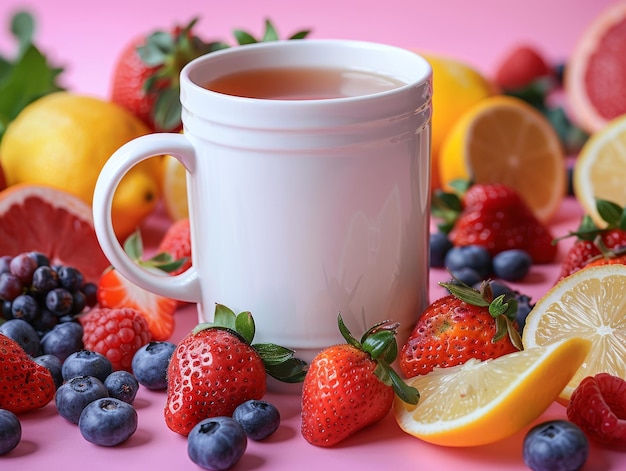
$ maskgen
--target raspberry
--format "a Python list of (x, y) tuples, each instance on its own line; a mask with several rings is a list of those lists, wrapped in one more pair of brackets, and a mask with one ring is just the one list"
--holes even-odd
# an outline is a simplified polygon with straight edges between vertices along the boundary
[(626, 381), (619, 377), (606, 373), (600, 373), (593, 376), (589, 376), (583, 379), (573, 393), (567, 408), (567, 415), (569, 420), (577, 425), (591, 438), (597, 442), (615, 448), (626, 449)]
[(132, 360), (136, 351), (151, 340), (151, 336), (148, 324), (143, 315), (138, 310), (127, 308), (95, 308), (79, 319), (84, 329), (83, 337), (84, 349), (100, 353), (110, 360), (113, 366), (113, 370), (122, 370), (131, 371)]
[(159, 245), (158, 251), (169, 253), (175, 260), (187, 258), (184, 264), (176, 270), (170, 272), (171, 276), (184, 272), (191, 264), (191, 252), (190, 229), (189, 219), (185, 218), (177, 221), (168, 229)]

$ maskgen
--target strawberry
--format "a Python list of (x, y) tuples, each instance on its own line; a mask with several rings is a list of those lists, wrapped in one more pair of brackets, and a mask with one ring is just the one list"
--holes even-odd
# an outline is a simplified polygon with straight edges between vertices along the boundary
[(181, 267), (170, 272), (171, 275), (176, 275), (183, 272), (191, 266), (191, 252), (190, 229), (190, 223), (188, 217), (175, 222), (169, 227), (159, 245), (158, 251), (168, 253), (176, 260), (181, 259), (185, 260)]
[[(179, 77), (182, 68), (190, 61), (205, 54), (231, 46), (221, 41), (204, 42), (193, 31), (199, 18), (194, 18), (185, 26), (176, 26), (170, 31), (155, 31), (146, 36), (141, 36), (133, 40), (123, 49), (114, 66), (110, 96), (111, 100), (130, 111), (141, 119), (154, 131), (177, 131), (181, 129), (181, 113)], [(234, 35), (240, 45), (258, 42), (251, 34), (235, 29)], [(265, 33), (261, 41), (267, 41), (279, 39), (273, 26), (267, 19)], [(288, 39), (303, 39), (309, 31), (300, 31)]]
[(229, 47), (221, 42), (204, 43), (193, 31), (198, 19), (194, 18), (185, 26), (175, 26), (171, 32), (155, 31), (147, 36), (141, 36), (131, 41), (121, 53), (114, 66), (110, 96), (111, 101), (127, 109), (141, 119), (154, 131), (178, 131), (181, 127), (180, 117), (181, 107), (179, 99), (179, 86), (178, 79), (181, 69), (191, 60), (207, 53)]
[(129, 308), (114, 309), (104, 308), (93, 308), (86, 314), (80, 317), (79, 320), (83, 328), (83, 340), (84, 348), (101, 354), (110, 360), (114, 370), (124, 370), (132, 372), (131, 365), (133, 357), (137, 350), (150, 341), (152, 337), (145, 317), (137, 310)]
[(406, 377), (427, 374), (437, 367), (448, 367), (462, 364), (471, 358), (483, 360), (499, 357), (522, 349), (522, 343), (514, 322), (518, 304), (515, 299), (506, 300), (503, 294), (494, 299), (488, 282), (483, 282), (480, 291), (467, 286), (448, 283), (439, 283), (452, 293), (443, 297), (430, 304), (421, 315), (400, 352), (399, 361), (401, 370)]
[(561, 263), (561, 267), (557, 282), (592, 263), (597, 264), (604, 263), (598, 260), (605, 258), (610, 259), (620, 252), (622, 248), (626, 247), (626, 218), (622, 216), (626, 213), (626, 208), (622, 208), (617, 204), (598, 198), (596, 205), (599, 213), (606, 223), (605, 227), (599, 228), (588, 215), (584, 215), (577, 230), (556, 240), (561, 240), (574, 235), (577, 239), (566, 254)]
[(43, 366), (36, 363), (23, 349), (17, 342), (0, 333), (0, 409), (5, 409), (17, 414), (43, 407), (54, 398), (56, 390), (53, 378), (49, 370)]
[(527, 205), (515, 190), (503, 184), (493, 184), (475, 184), (470, 186), (461, 198), (455, 194), (436, 191), (433, 197), (433, 217), (443, 219), (443, 223), (439, 226), (442, 231), (449, 232), (450, 241), (456, 246), (479, 245), (485, 247), (492, 256), (509, 249), (523, 249), (531, 256), (534, 263), (550, 263), (555, 257), (558, 249), (553, 243), (553, 238), (548, 228), (539, 222)]
[(539, 78), (552, 76), (553, 72), (540, 51), (533, 47), (528, 45), (521, 45), (510, 51), (497, 68), (494, 80), (497, 85), (503, 90), (515, 90), (527, 86)]
[(593, 376), (584, 377), (572, 394), (567, 407), (567, 418), (577, 425), (591, 438), (597, 442), (617, 449), (626, 450), (626, 381), (620, 377), (606, 373), (600, 373)]
[(266, 394), (266, 373), (281, 381), (293, 383), (303, 381), (305, 363), (293, 356), (293, 351), (273, 344), (252, 344), (255, 331), (254, 321), (249, 311), (236, 314), (225, 306), (217, 304), (213, 322), (199, 325), (180, 341), (171, 358), (168, 369), (167, 399), (164, 415), (167, 426), (174, 432), (187, 436), (193, 427), (203, 419), (221, 416), (231, 416), (237, 406), (250, 399), (260, 399)]
[[(137, 286), (112, 267), (109, 267), (102, 275), (98, 282), (97, 293), (98, 306), (105, 308), (129, 308), (139, 311), (146, 320), (153, 340), (158, 341), (169, 340), (174, 330), (174, 314), (178, 305), (177, 300), (158, 295)], [(142, 260), (143, 246), (139, 232), (135, 232), (126, 241), (124, 247), (129, 256), (139, 264), (149, 269), (167, 272), (178, 269), (184, 261), (174, 260), (168, 253), (159, 253), (148, 260)]]
[(363, 428), (377, 422), (388, 414), (396, 394), (407, 403), (416, 404), (419, 399), (419, 391), (406, 385), (390, 366), (397, 354), (396, 332), (399, 324), (388, 321), (377, 324), (364, 333), (360, 341), (354, 338), (344, 324), (340, 314), (338, 318), (339, 330), (348, 343), (335, 345), (322, 350), (312, 361), (304, 379), (302, 399), (301, 432), (304, 438), (311, 444), (324, 447), (330, 447), (344, 440)]

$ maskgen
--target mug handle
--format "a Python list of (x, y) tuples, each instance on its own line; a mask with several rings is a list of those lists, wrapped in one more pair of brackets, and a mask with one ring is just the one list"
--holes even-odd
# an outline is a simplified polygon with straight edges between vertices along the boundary
[(181, 274), (173, 276), (153, 273), (140, 266), (127, 255), (120, 244), (113, 229), (111, 213), (113, 197), (116, 189), (125, 174), (136, 164), (151, 157), (166, 154), (170, 154), (180, 161), (187, 171), (193, 173), (196, 166), (196, 158), (194, 148), (183, 134), (167, 133), (156, 133), (139, 137), (120, 147), (108, 160), (102, 168), (95, 187), (92, 206), (95, 232), (105, 255), (115, 268), (124, 276), (137, 285), (147, 290), (163, 296), (189, 302), (201, 303), (201, 290), (197, 271), (193, 265)]

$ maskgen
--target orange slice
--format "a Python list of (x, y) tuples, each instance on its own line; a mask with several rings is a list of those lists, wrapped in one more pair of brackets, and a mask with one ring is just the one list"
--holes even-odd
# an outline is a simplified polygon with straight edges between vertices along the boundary
[(560, 394), (560, 402), (567, 403), (573, 391), (584, 377), (604, 372), (626, 379), (626, 302), (624, 296), (626, 289), (626, 265), (615, 264), (589, 267), (580, 270), (558, 282), (552, 289), (537, 302), (527, 318), (522, 337), (524, 347), (529, 349), (538, 346), (547, 346), (567, 339), (582, 338), (589, 340), (592, 346), (587, 358)]
[(417, 405), (408, 404), (396, 398), (394, 404), (394, 415), (400, 427), (409, 434), (433, 444), (462, 447), (484, 445), (501, 440), (521, 430), (542, 414), (552, 403), (584, 360), (591, 344), (587, 340), (571, 338), (545, 347), (537, 347), (508, 354), (498, 358), (484, 361), (473, 358), (462, 365), (445, 368), (437, 368), (428, 374), (411, 378), (406, 382), (420, 391), (420, 399)]
[(182, 164), (177, 159), (170, 155), (166, 155), (163, 159), (162, 194), (166, 212), (173, 221), (177, 221), (188, 217), (187, 189), (186, 178), (186, 171)]
[(506, 96), (493, 96), (483, 100), (467, 111), (457, 122), (444, 141), (440, 156), (440, 173), (444, 188), (450, 189), (451, 182), (457, 179), (471, 180), (475, 183), (503, 183), (516, 190), (541, 222), (548, 222), (559, 207), (566, 193), (567, 184), (565, 158), (559, 138), (553, 127), (541, 113), (520, 99)]
[(573, 188), (577, 199), (585, 211), (598, 227), (604, 227), (606, 223), (599, 214), (596, 207), (596, 198), (614, 202), (622, 207), (626, 206), (626, 115), (610, 121), (601, 131), (594, 134), (583, 146), (574, 164)]

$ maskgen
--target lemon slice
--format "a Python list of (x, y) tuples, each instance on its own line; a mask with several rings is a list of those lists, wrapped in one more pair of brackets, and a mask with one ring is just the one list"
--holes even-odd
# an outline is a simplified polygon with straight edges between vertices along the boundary
[(560, 140), (554, 128), (542, 114), (520, 99), (506, 96), (493, 96), (484, 99), (464, 113), (456, 123), (443, 142), (439, 158), (440, 176), (444, 189), (450, 189), (450, 183), (457, 179), (471, 180), (476, 183), (503, 183), (517, 191), (538, 219), (543, 222), (548, 222), (560, 206), (565, 196), (567, 183), (565, 159)]
[(447, 446), (476, 446), (492, 443), (516, 433), (541, 415), (555, 399), (585, 358), (590, 346), (589, 340), (572, 338), (544, 347), (531, 348), (486, 361), (472, 359), (459, 366), (436, 369), (425, 375), (411, 378), (406, 382), (420, 391), (420, 399), (417, 405), (407, 404), (396, 397), (393, 408), (396, 421), (405, 432), (430, 443)]
[(574, 175), (573, 180), (574, 192), (583, 209), (600, 228), (607, 225), (596, 210), (596, 198), (608, 200), (626, 207), (626, 146), (626, 115), (611, 121), (600, 131), (593, 135), (582, 148), (574, 164)]
[(522, 339), (524, 347), (546, 346), (564, 339), (575, 338), (584, 338), (591, 341), (592, 347), (586, 360), (572, 377), (560, 395), (561, 402), (568, 402), (573, 391), (584, 377), (604, 372), (626, 379), (626, 290), (626, 265), (615, 264), (589, 267), (580, 270), (558, 282), (551, 290), (538, 301), (526, 320)]
[(162, 193), (165, 210), (172, 220), (175, 221), (188, 217), (187, 189), (186, 178), (186, 171), (183, 165), (177, 159), (170, 155), (164, 155), (163, 160)]

